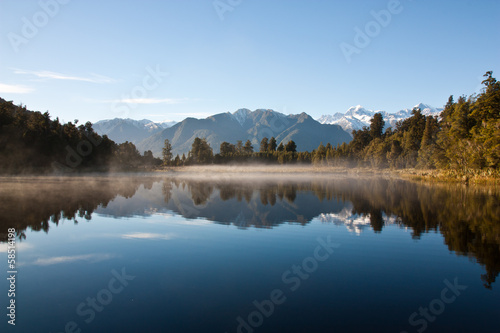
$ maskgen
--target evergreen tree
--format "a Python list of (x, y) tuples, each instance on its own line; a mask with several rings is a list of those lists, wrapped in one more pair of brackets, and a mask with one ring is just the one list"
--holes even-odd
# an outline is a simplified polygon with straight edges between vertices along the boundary
[(288, 142), (285, 147), (285, 151), (288, 152), (292, 152), (292, 153), (296, 152), (296, 149), (297, 147), (294, 141), (292, 140)]
[(227, 142), (222, 142), (220, 146), (220, 155), (228, 157), (233, 155), (236, 151), (236, 146)]
[(278, 153), (279, 152), (283, 152), (285, 148), (284, 147), (283, 143), (281, 142), (277, 148)]
[(236, 146), (236, 152), (239, 154), (243, 153), (243, 145), (242, 140), (238, 140)]
[(272, 138), (269, 140), (268, 150), (271, 152), (272, 152), (276, 151), (277, 147), (277, 143), (275, 138), (274, 137), (270, 137)]
[(253, 152), (253, 147), (250, 140), (247, 140), (243, 149), (243, 151), (247, 154), (252, 154)]
[(426, 125), (424, 131), (418, 154), (418, 161), (417, 166), (421, 168), (435, 168), (435, 163), (434, 159), (436, 154), (436, 141), (437, 137), (438, 127), (437, 119), (431, 116), (427, 116)]
[(399, 140), (394, 139), (391, 144), (391, 146), (390, 150), (387, 154), (387, 159), (391, 168), (398, 168), (402, 167), (402, 163), (400, 161), (400, 156), (402, 152), (402, 148)]
[(169, 165), (173, 156), (172, 151), (172, 147), (168, 139), (165, 139), (164, 144), (164, 146), (162, 150), (163, 162), (164, 165)]
[(260, 149), (258, 150), (262, 153), (267, 152), (269, 148), (269, 144), (268, 139), (267, 137), (264, 137), (261, 141), (260, 145)]
[(370, 122), (370, 135), (372, 139), (380, 138), (382, 137), (383, 129), (385, 125), (382, 114), (380, 113), (375, 113), (373, 117)]
[(451, 115), (451, 126), (449, 134), (453, 136), (455, 141), (461, 140), (469, 137), (469, 131), (471, 128), (471, 120), (469, 116), (470, 112), (470, 102), (466, 100), (465, 96), (461, 96), (458, 101), (454, 108), (454, 111)]
[(192, 145), (192, 147), (189, 153), (189, 158), (192, 163), (197, 164), (207, 164), (212, 162), (213, 158), (213, 151), (208, 143), (205, 138), (201, 139), (196, 137)]
[(320, 144), (314, 153), (312, 157), (313, 164), (314, 163), (321, 163), (325, 160), (327, 152), (327, 151), (323, 143), (320, 143)]

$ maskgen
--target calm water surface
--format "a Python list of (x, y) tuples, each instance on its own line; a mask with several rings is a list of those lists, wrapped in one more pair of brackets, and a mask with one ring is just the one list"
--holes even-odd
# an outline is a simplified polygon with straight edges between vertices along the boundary
[(1, 282), (2, 331), (11, 332), (384, 332), (498, 332), (500, 325), (500, 287), (497, 280), (500, 269), (500, 196), (498, 189), (458, 186), (426, 185), (391, 179), (323, 176), (297, 177), (272, 176), (242, 180), (236, 177), (124, 176), (111, 177), (33, 178), (0, 178), (1, 271), (7, 276), (7, 229), (16, 228), (16, 326), (7, 325), (8, 281)]

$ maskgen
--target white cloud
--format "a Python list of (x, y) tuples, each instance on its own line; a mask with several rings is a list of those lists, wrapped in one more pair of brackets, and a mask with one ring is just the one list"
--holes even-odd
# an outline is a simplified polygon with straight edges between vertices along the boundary
[(29, 93), (33, 91), (35, 90), (31, 87), (27, 87), (22, 85), (16, 85), (4, 84), (0, 83), (0, 93), (4, 93), (23, 94)]
[(148, 233), (134, 232), (136, 233), (123, 234), (121, 237), (125, 239), (151, 239), (166, 240), (170, 240), (178, 237), (176, 234), (172, 233), (159, 234), (157, 233)]
[[(33, 248), (33, 245), (25, 242), (19, 242), (16, 238), (16, 243), (15, 245), (16, 251), (25, 250)], [(8, 243), (0, 243), (0, 253), (7, 253), (8, 247)]]
[(39, 258), (31, 264), (43, 266), (58, 264), (69, 263), (77, 261), (88, 261), (93, 263), (111, 259), (117, 256), (113, 254), (105, 254), (107, 253), (101, 254), (98, 253), (94, 254), (81, 255), (69, 256), (64, 256), (44, 258)]
[(65, 80), (76, 81), (80, 81), (94, 83), (110, 83), (115, 81), (114, 79), (104, 76), (92, 73), (90, 77), (83, 77), (68, 75), (60, 73), (49, 71), (44, 70), (38, 71), (34, 71), (18, 69), (13, 69), (15, 74), (19, 74), (30, 75), (35, 76), (41, 79)]

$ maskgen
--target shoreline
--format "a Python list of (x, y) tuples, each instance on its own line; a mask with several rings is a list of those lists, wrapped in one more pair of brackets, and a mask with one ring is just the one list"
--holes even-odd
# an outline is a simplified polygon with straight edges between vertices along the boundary
[(351, 168), (346, 167), (291, 164), (279, 165), (243, 165), (233, 164), (231, 165), (197, 165), (173, 167), (164, 167), (148, 170), (95, 172), (68, 173), (22, 174), (0, 174), (0, 180), (20, 178), (43, 177), (80, 178), (92, 176), (99, 177), (140, 175), (159, 176), (163, 174), (173, 176), (192, 176), (197, 177), (222, 175), (247, 177), (292, 176), (308, 176), (318, 177), (323, 176), (362, 177), (375, 177), (397, 178), (409, 181), (431, 183), (450, 183), (472, 185), (500, 185), (500, 170), (469, 170), (465, 172), (453, 170), (403, 169), (381, 169), (357, 167)]
[(354, 168), (327, 166), (297, 165), (206, 165), (195, 165), (193, 166), (169, 167), (165, 169), (155, 170), (152, 172), (169, 172), (183, 174), (196, 174), (200, 175), (205, 173), (218, 174), (238, 174), (243, 173), (247, 175), (253, 174), (272, 175), (283, 175), (288, 174), (292, 175), (311, 174), (316, 176), (323, 175), (367, 176), (380, 176), (392, 178), (398, 178), (411, 181), (421, 181), (431, 183), (455, 183), (470, 184), (493, 185), (500, 185), (500, 171), (494, 170), (470, 170), (467, 172), (461, 172), (454, 170), (405, 169), (394, 169)]

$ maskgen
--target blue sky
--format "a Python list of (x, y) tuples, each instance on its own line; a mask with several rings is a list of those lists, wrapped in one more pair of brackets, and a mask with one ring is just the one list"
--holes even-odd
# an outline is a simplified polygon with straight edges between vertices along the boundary
[(479, 90), (482, 74), (493, 69), (495, 78), (500, 76), (500, 0), (461, 0), (451, 1), (419, 0), (328, 1), (264, 0), (122, 1), (72, 0), (0, 0), (0, 97), (27, 105), (29, 109), (49, 112), (64, 121), (92, 121), (120, 117), (155, 120), (181, 120), (189, 116), (198, 118), (242, 108), (268, 108), (288, 114), (305, 112), (316, 118), (322, 115), (345, 111), (351, 106), (360, 104), (367, 108), (395, 112), (422, 102), (441, 108), (450, 95), (467, 95)]

